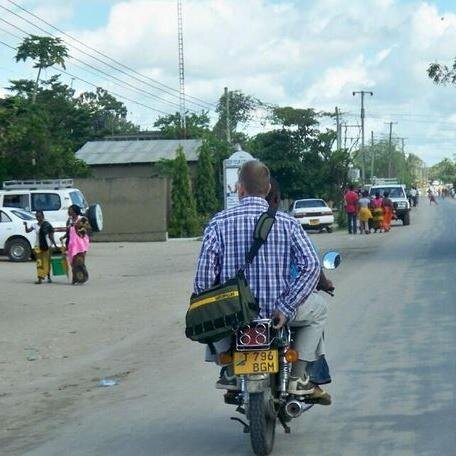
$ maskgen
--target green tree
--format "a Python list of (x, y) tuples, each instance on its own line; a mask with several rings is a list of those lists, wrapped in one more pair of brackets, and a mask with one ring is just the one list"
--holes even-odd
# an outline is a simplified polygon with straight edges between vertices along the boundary
[(442, 64), (434, 63), (430, 64), (427, 70), (428, 76), (437, 84), (445, 85), (449, 83), (452, 84), (456, 84), (456, 58), (449, 68), (446, 64)]
[(456, 183), (456, 162), (448, 158), (446, 158), (441, 161), (429, 169), (429, 178), (432, 180), (438, 180), (445, 183)]
[(210, 120), (207, 112), (204, 111), (199, 114), (195, 113), (186, 113), (186, 131), (182, 133), (181, 122), (181, 117), (179, 112), (159, 117), (154, 126), (159, 128), (164, 138), (169, 139), (179, 139), (183, 138), (188, 139), (203, 138), (209, 131), (209, 126)]
[(73, 89), (61, 82), (59, 76), (54, 75), (48, 81), (42, 81), (36, 93), (37, 104), (30, 103), (35, 86), (32, 80), (12, 80), (9, 89), (12, 95), (0, 100), (0, 154), (2, 158), (2, 177), (10, 179), (68, 177), (75, 177), (87, 174), (88, 170), (83, 163), (75, 159), (74, 152), (86, 142), (113, 133), (123, 133), (140, 130), (135, 126), (126, 120), (127, 111), (124, 105), (111, 95), (102, 89), (93, 92), (88, 92), (75, 99)]
[(210, 144), (205, 140), (200, 148), (197, 166), (196, 185), (195, 191), (196, 207), (198, 212), (205, 221), (216, 212), (218, 208), (218, 204), (216, 188), (216, 181), (214, 172), (213, 159), (211, 152)]
[(2, 159), (2, 179), (42, 178), (59, 177), (74, 177), (87, 175), (88, 169), (84, 164), (75, 158), (73, 151), (67, 142), (59, 141), (53, 134), (50, 117), (47, 111), (40, 104), (32, 105), (27, 100), (17, 97), (11, 97), (0, 101), (0, 155)]
[(337, 202), (341, 197), (341, 189), (346, 183), (350, 159), (347, 151), (335, 151), (333, 147), (336, 136), (334, 130), (319, 131), (319, 118), (327, 114), (316, 112), (312, 109), (297, 109), (290, 107), (272, 107), (270, 119), (278, 128), (274, 130), (256, 135), (249, 143), (248, 147), (254, 156), (263, 161), (269, 166), (272, 174), (280, 183), (283, 196), (287, 198), (320, 197)]
[(92, 139), (101, 138), (108, 135), (137, 133), (140, 128), (127, 120), (127, 109), (123, 102), (118, 100), (106, 90), (98, 86), (95, 92), (83, 92), (76, 100), (76, 105), (78, 109), (87, 113), (90, 118), (90, 134)]
[(169, 233), (171, 237), (178, 237), (195, 236), (200, 233), (200, 228), (197, 216), (194, 196), (192, 192), (188, 166), (182, 146), (179, 146), (174, 164), (171, 200), (172, 198), (172, 208), (171, 217), (169, 225)]
[[(254, 98), (249, 95), (245, 95), (242, 91), (237, 90), (235, 91), (230, 91), (226, 94), (224, 93), (219, 99), (216, 109), (216, 111), (219, 117), (213, 129), (214, 134), (220, 139), (226, 140), (227, 122), (227, 116), (229, 119), (229, 125), (232, 144), (238, 143), (244, 145), (247, 141), (247, 136), (244, 134), (236, 131), (240, 124), (244, 124), (251, 119), (255, 108), (262, 104), (260, 101)], [(226, 106), (227, 96), (229, 101), (229, 117)]]
[[(417, 184), (420, 179), (422, 170), (424, 166), (423, 162), (419, 157), (412, 153), (407, 156), (402, 151), (397, 142), (393, 142), (390, 149), (389, 141), (385, 140), (381, 140), (372, 146), (366, 147), (366, 160), (369, 165), (374, 157), (374, 168), (373, 177), (382, 178), (387, 177), (389, 173), (389, 164), (391, 160), (391, 176), (399, 180), (406, 185), (409, 186), (413, 184)], [(356, 167), (361, 167), (361, 156), (360, 151), (354, 151), (354, 163)], [(371, 177), (371, 166), (368, 166), (367, 171), (368, 181)]]
[(36, 100), (36, 95), (38, 88), (41, 71), (45, 68), (55, 65), (59, 65), (65, 68), (65, 60), (68, 56), (68, 50), (61, 39), (45, 36), (30, 35), (29, 37), (25, 38), (19, 47), (17, 48), (16, 61), (25, 61), (31, 58), (34, 62), (34, 68), (38, 68), (37, 78), (34, 85), (34, 89), (32, 97), (32, 104), (34, 104)]

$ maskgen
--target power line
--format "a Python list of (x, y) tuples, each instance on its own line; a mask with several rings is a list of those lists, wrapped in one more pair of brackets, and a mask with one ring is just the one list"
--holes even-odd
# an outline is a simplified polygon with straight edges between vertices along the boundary
[[(169, 104), (179, 108), (179, 104), (165, 99), (132, 84), (106, 72), (105, 71), (95, 67), (88, 63), (70, 54), (68, 57), (106, 76), (119, 82), (125, 86), (127, 86), (133, 90), (141, 92), (146, 95), (160, 101), (160, 102)], [(29, 33), (23, 29), (9, 22), (2, 18), (0, 20), (15, 28), (25, 34), (29, 36)], [(16, 38), (23, 39), (23, 37), (20, 37), (10, 32), (5, 30), (5, 32), (10, 34)], [(82, 67), (83, 71), (86, 70)]]
[(13, 50), (16, 50), (16, 48), (12, 46), (7, 43), (4, 42), (0, 40), (0, 43)]
[[(143, 107), (159, 113), (164, 115), (168, 115), (169, 113), (142, 103), (138, 101), (117, 93), (113, 91), (104, 89), (108, 93), (114, 96), (125, 100)], [(98, 85), (86, 80), (58, 67), (51, 66), (50, 68), (63, 74), (65, 74), (76, 79), (96, 88), (100, 88)], [(0, 40), (0, 43), (13, 50), (16, 50), (16, 48)]]
[[(148, 94), (153, 97), (162, 101), (169, 104), (173, 104), (178, 107), (177, 103), (164, 99), (156, 95), (143, 90), (145, 89), (138, 88), (129, 83), (118, 78), (108, 73), (95, 67), (88, 63), (76, 57), (69, 55), (69, 57), (113, 79), (115, 79), (136, 89)], [(69, 45), (77, 50), (90, 57), (101, 62), (102, 63), (115, 70), (120, 71), (113, 66), (106, 63), (82, 50), (73, 45)], [(34, 26), (45, 33), (49, 33), (49, 35), (55, 37), (55, 35), (51, 34), (45, 30), (24, 18), (20, 16), (0, 5), (0, 8), (6, 9), (30, 24)], [(30, 36), (29, 32), (19, 27), (4, 19), (0, 18), (0, 20), (15, 28), (25, 34)], [(146, 85), (149, 85), (138, 79), (129, 75), (126, 72), (122, 71), (121, 72), (132, 78), (137, 80)], [(196, 112), (194, 111), (190, 110), (192, 112)]]
[[(128, 70), (164, 88), (152, 86), (158, 90), (161, 90), (173, 96), (180, 96), (178, 95), (171, 94), (162, 88), (170, 90), (179, 94), (179, 90), (158, 81), (146, 75), (144, 75), (119, 61), (96, 49), (88, 45), (76, 38), (50, 23), (37, 15), (11, 0), (6, 0), (11, 4), (38, 20), (65, 36), (107, 59)], [(192, 99), (202, 103), (208, 106), (217, 106), (211, 102), (207, 102), (194, 96), (186, 95), (187, 99)], [(4, 7), (1, 7), (4, 9), (27, 21), (27, 20), (13, 11)], [(188, 100), (187, 101), (194, 104), (199, 104)], [(50, 32), (46, 31), (44, 32), (50, 34)], [(146, 82), (142, 81), (142, 83), (147, 84)], [(105, 62), (101, 62), (107, 65)], [(118, 68), (117, 71), (121, 71)], [(34, 24), (34, 26), (39, 27)], [(204, 106), (198, 105), (202, 107)]]

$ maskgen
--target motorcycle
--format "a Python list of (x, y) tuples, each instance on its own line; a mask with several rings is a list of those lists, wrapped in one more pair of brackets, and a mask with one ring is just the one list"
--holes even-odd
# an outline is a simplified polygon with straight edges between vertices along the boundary
[[(287, 392), (292, 365), (299, 360), (299, 353), (292, 348), (293, 334), (288, 324), (278, 330), (274, 329), (274, 322), (270, 319), (257, 319), (237, 331), (234, 337), (234, 351), (221, 354), (219, 359), (223, 365), (233, 363), (234, 373), (238, 378), (241, 391), (235, 392), (227, 392), (224, 397), (225, 403), (237, 406), (236, 411), (247, 418), (248, 423), (237, 417), (230, 418), (242, 424), (244, 433), (249, 433), (253, 452), (259, 456), (271, 454), (274, 445), (276, 424), (279, 422), (287, 434), (291, 433), (290, 422), (312, 408), (315, 404), (309, 397), (292, 395)], [(340, 253), (331, 251), (325, 254), (322, 259), (324, 269), (335, 269), (341, 263)], [(333, 296), (332, 292), (328, 290), (329, 294)]]

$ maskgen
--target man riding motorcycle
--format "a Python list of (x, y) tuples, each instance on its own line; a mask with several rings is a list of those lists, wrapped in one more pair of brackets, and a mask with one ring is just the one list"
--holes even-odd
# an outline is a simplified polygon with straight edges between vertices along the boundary
[[(330, 403), (330, 396), (310, 380), (306, 372), (307, 364), (320, 360), (324, 352), (323, 332), (327, 317), (326, 302), (313, 293), (320, 279), (321, 271), (318, 257), (310, 240), (297, 221), (285, 213), (277, 212), (275, 221), (268, 238), (251, 265), (246, 271), (247, 282), (259, 304), (261, 318), (274, 318), (276, 329), (283, 327), (289, 321), (295, 332), (295, 347), (300, 354), (300, 362), (294, 364), (289, 384), (289, 393), (309, 396), (322, 403)], [(238, 206), (220, 212), (210, 222), (205, 231), (194, 284), (194, 293), (199, 293), (217, 283), (222, 283), (234, 274), (244, 262), (251, 241), (256, 220), (269, 207), (266, 198), (271, 188), (269, 170), (264, 164), (253, 159), (242, 166), (239, 177), (239, 191), (240, 202)], [(222, 368), (223, 374), (215, 386), (229, 390), (235, 390), (239, 388), (233, 375), (232, 364)], [(217, 354), (229, 351), (232, 339), (229, 337), (213, 344)], [(292, 278), (290, 269), (292, 264), (295, 271)], [(206, 359), (214, 359), (212, 355)]]

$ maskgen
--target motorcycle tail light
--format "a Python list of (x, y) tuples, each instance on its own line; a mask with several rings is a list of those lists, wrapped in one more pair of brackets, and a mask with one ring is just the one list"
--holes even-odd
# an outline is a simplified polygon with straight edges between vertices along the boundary
[(236, 345), (238, 350), (248, 350), (263, 349), (270, 346), (270, 334), (271, 320), (252, 322), (251, 324), (239, 329), (236, 334)]
[(233, 361), (233, 357), (231, 353), (227, 352), (223, 352), (218, 355), (220, 365), (227, 365), (232, 363)]
[(287, 362), (292, 363), (296, 363), (299, 359), (299, 353), (295, 350), (291, 349), (288, 349), (285, 353), (285, 355), (284, 355)]

